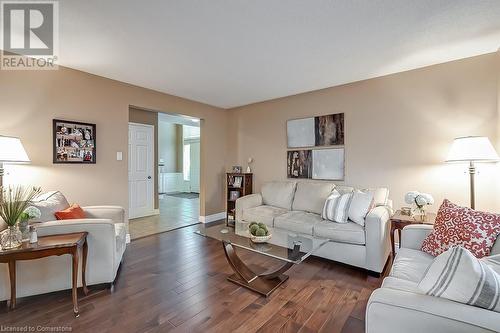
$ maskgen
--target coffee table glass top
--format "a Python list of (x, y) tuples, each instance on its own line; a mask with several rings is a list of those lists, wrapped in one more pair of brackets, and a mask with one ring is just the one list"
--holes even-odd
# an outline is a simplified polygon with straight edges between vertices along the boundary
[[(267, 227), (272, 236), (268, 243), (254, 243), (250, 238), (250, 234), (246, 225), (236, 225), (235, 228), (226, 226), (222, 224), (206, 226), (201, 225), (197, 233), (203, 236), (218, 240), (227, 242), (236, 247), (285, 261), (297, 264), (304, 260), (329, 241), (326, 239), (318, 239), (311, 236), (303, 235), (283, 230)], [(300, 252), (296, 257), (292, 250), (297, 243), (300, 247)]]

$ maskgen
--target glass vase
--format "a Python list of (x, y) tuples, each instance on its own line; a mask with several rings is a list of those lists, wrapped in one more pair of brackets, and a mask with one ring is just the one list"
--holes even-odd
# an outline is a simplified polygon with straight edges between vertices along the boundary
[(18, 225), (19, 231), (21, 232), (22, 236), (22, 241), (29, 241), (30, 236), (29, 231), (29, 220), (25, 219), (26, 220), (19, 220)]
[(17, 226), (10, 226), (0, 234), (0, 244), (3, 250), (6, 250), (16, 248), (22, 245), (22, 234), (19, 230)]

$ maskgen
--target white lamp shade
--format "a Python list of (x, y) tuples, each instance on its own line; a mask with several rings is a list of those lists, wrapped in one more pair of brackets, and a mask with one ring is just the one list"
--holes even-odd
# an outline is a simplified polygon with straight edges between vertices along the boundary
[(24, 163), (31, 162), (19, 138), (14, 137), (0, 136), (0, 163)]
[(446, 162), (463, 162), (467, 161), (484, 162), (489, 162), (498, 161), (499, 157), (491, 143), (487, 137), (473, 136), (456, 138), (453, 143), (449, 152)]

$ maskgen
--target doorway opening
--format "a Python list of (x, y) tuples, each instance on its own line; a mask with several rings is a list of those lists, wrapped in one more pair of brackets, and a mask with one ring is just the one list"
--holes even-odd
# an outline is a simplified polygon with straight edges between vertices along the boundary
[[(199, 197), (200, 189), (200, 145), (201, 141), (200, 124), (200, 119), (179, 115), (168, 114), (133, 108), (131, 106), (129, 116), (129, 188), (130, 236), (134, 239), (199, 223), (200, 201)], [(153, 127), (152, 143), (148, 145), (144, 141), (149, 140), (149, 135), (142, 133), (137, 134), (137, 129), (141, 122)], [(153, 167), (149, 169), (149, 163), (144, 159), (149, 159)], [(149, 211), (140, 207), (153, 207)]]

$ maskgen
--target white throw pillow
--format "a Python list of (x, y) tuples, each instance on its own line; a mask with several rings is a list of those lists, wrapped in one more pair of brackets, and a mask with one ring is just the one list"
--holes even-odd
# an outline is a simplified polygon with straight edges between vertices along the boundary
[(365, 192), (369, 192), (373, 194), (374, 204), (375, 207), (388, 205), (389, 195), (389, 189), (385, 187), (380, 187), (378, 188), (372, 188), (362, 189), (361, 191)]
[(453, 301), (494, 311), (500, 313), (500, 275), (485, 262), (477, 258), (468, 250), (462, 247), (456, 246), (449, 249), (435, 258), (418, 286), (419, 290), (427, 295), (445, 298)]
[(32, 222), (43, 222), (54, 221), (56, 220), (55, 213), (62, 210), (66, 209), (70, 206), (64, 195), (58, 191), (51, 191), (41, 195), (34, 199), (31, 205), (39, 209), (41, 213), (41, 218), (32, 220)]
[(348, 217), (349, 209), (353, 195), (352, 191), (351, 193), (340, 194), (337, 190), (333, 190), (331, 194), (328, 197), (325, 203), (322, 214), (322, 218), (328, 220), (339, 223), (348, 223)]
[(365, 218), (368, 213), (374, 204), (374, 194), (369, 191), (365, 191), (357, 190), (353, 192), (352, 202), (351, 202), (348, 215), (349, 219), (358, 224), (364, 227), (365, 223)]

